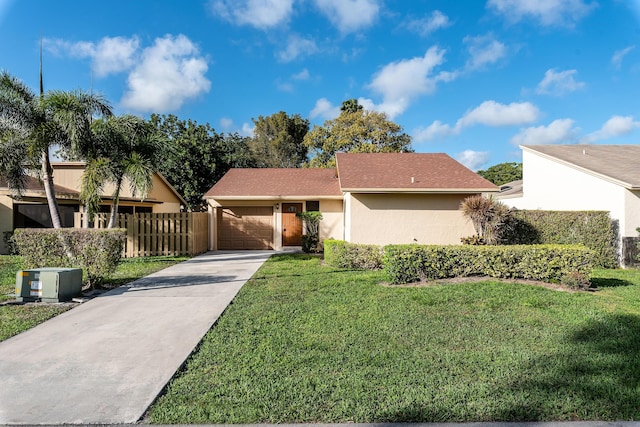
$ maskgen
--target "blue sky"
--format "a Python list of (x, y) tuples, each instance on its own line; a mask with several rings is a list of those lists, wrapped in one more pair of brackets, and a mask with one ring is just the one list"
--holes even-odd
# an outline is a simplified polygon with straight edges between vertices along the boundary
[(45, 89), (93, 89), (109, 98), (116, 113), (172, 113), (181, 118), (210, 123), (219, 132), (251, 133), (252, 119), (282, 111), (307, 117), (314, 125), (336, 116), (342, 100), (357, 98), (365, 108), (384, 112), (411, 136), (417, 152), (446, 152), (473, 169), (522, 159), (518, 144), (569, 143), (635, 144), (640, 132), (640, 0), (182, 0), (111, 0), (104, 2), (25, 0), (0, 0), (0, 67), (37, 89), (39, 38), (43, 36)]

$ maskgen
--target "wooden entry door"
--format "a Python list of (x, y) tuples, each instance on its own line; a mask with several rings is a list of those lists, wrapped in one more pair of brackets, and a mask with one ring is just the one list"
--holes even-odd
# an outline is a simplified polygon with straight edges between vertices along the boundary
[(295, 214), (302, 211), (302, 203), (282, 203), (282, 246), (302, 246), (302, 222)]

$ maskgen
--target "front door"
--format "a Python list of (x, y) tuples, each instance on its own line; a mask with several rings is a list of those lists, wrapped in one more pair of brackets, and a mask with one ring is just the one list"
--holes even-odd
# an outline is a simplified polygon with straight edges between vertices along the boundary
[(297, 213), (302, 211), (302, 203), (282, 203), (282, 246), (302, 246), (302, 221), (296, 217)]

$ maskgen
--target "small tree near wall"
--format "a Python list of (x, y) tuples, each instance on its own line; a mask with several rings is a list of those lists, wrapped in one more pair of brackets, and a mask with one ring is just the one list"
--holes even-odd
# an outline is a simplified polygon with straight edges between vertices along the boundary
[(321, 212), (315, 211), (309, 211), (305, 212), (300, 212), (295, 215), (302, 220), (305, 225), (306, 234), (302, 236), (302, 250), (307, 253), (319, 251), (319, 224), (323, 217)]

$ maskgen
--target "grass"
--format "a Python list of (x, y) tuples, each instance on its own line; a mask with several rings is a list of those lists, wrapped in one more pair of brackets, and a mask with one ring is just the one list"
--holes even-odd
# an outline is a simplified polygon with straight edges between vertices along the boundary
[[(33, 327), (71, 308), (70, 304), (31, 304), (27, 305), (0, 305), (0, 342), (8, 338)], [(105, 285), (109, 287), (115, 287), (125, 284), (142, 277), (188, 259), (188, 257), (150, 257), (146, 258), (123, 259), (115, 273), (109, 277)], [(22, 258), (18, 256), (0, 256), (0, 302), (14, 299), (16, 272), (22, 268)]]
[(175, 378), (148, 412), (151, 423), (425, 422), (581, 420), (640, 420), (640, 271), (597, 270), (593, 273), (600, 290), (594, 293), (568, 293), (535, 286), (494, 282), (454, 284), (424, 287), (382, 287), (383, 275), (378, 272), (346, 271), (323, 267), (315, 257), (282, 255), (272, 257), (246, 285)]

